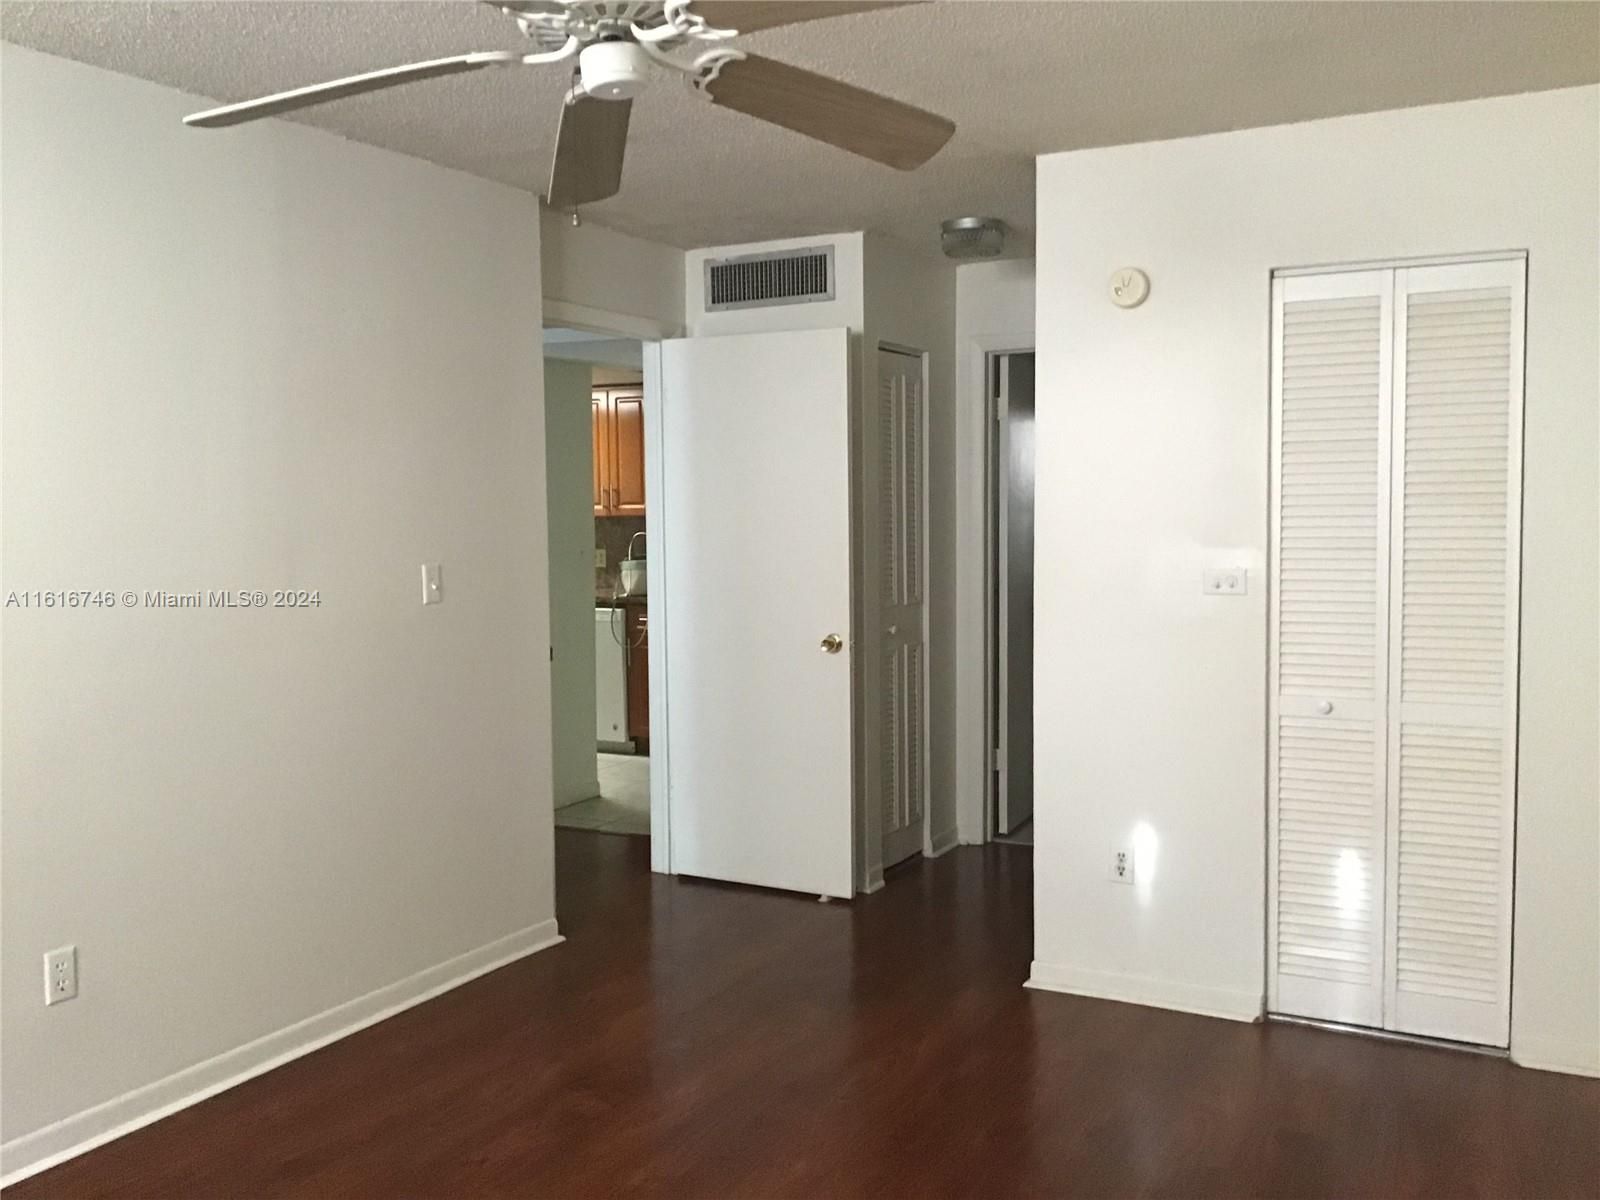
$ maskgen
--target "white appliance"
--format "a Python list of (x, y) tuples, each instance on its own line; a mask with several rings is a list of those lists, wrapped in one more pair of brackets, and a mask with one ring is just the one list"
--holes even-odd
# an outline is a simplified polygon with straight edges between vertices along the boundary
[(646, 594), (647, 581), (646, 574), (646, 561), (644, 555), (636, 553), (636, 548), (645, 535), (645, 531), (641, 530), (633, 535), (629, 542), (626, 557), (620, 564), (620, 580), (621, 594), (625, 596), (641, 596)]
[(621, 641), (624, 613), (621, 608), (596, 607), (594, 629), (595, 649), (597, 738), (599, 744), (617, 747), (628, 747), (626, 659)]

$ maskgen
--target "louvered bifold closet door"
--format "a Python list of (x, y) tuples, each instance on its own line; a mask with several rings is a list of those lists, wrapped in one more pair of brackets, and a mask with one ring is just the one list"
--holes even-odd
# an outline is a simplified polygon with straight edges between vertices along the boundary
[(879, 594), (882, 629), (880, 728), (880, 768), (883, 866), (888, 866), (922, 849), (926, 791), (926, 716), (923, 643), (924, 607), (925, 408), (922, 357), (881, 349), (879, 367), (877, 484), (879, 532)]
[(1396, 328), (1392, 552), (1393, 556), (1388, 859), (1387, 1028), (1502, 1047), (1508, 1043), (1515, 768), (1523, 330), (1525, 263), (1520, 260), (1398, 269), (1395, 286)]
[(1272, 405), (1273, 409), (1269, 802), (1269, 1007), (1280, 1013), (1377, 1026), (1382, 1019), (1388, 539), (1389, 415), (1392, 333), (1390, 272), (1351, 272), (1274, 280)]

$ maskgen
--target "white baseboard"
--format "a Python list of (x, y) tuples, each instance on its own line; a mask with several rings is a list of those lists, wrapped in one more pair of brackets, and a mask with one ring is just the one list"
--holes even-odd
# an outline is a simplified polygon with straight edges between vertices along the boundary
[(1245, 1022), (1260, 1021), (1264, 1010), (1264, 995), (1258, 991), (1235, 991), (1117, 973), (1095, 971), (1034, 960), (1027, 986), (1036, 989), (1132, 1003)]
[(1522, 1067), (1590, 1077), (1600, 1077), (1600, 1044), (1592, 1042), (1585, 1043), (1538, 1037), (1518, 1036), (1513, 1032), (1510, 1050), (1511, 1061)]
[(102, 1103), (0, 1145), (0, 1187), (7, 1186), (199, 1102), (463, 984), (490, 971), (563, 941), (554, 918), (524, 929)]
[(927, 853), (927, 857), (939, 857), (956, 847), (959, 843), (958, 830), (953, 827), (939, 833), (933, 834), (930, 840), (930, 848)]

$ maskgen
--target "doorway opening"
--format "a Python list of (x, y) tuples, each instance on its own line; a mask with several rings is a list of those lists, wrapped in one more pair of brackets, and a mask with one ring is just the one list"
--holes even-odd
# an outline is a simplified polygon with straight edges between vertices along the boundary
[[(853, 404), (861, 380), (845, 327), (684, 337), (610, 332), (559, 313), (545, 335), (556, 825), (590, 834), (648, 834), (652, 870), (842, 899), (871, 889), (886, 862), (927, 845), (926, 496), (926, 355), (882, 344), (871, 450), (855, 459)], [(864, 531), (875, 548), (876, 577), (855, 580), (856, 533)], [(871, 505), (853, 506), (852, 473), (860, 465)]]
[(549, 492), (555, 811), (556, 827), (612, 835), (651, 836), (649, 647), (643, 345), (639, 339), (556, 326), (543, 331), (546, 366), (546, 461)]
[(990, 414), (987, 452), (986, 591), (988, 793), (985, 806), (985, 832), (991, 840), (1031, 846), (1033, 842), (1033, 758), (1034, 736), (1033, 686), (1034, 536), (1034, 352), (1021, 350), (987, 355), (985, 396)]

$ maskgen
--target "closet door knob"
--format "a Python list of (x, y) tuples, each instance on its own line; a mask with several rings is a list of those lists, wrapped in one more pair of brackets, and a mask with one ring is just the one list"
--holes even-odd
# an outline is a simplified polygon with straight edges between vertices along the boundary
[(1332, 713), (1334, 709), (1334, 705), (1331, 701), (1323, 700), (1317, 706), (1318, 712), (1324, 715), (1328, 715)]

